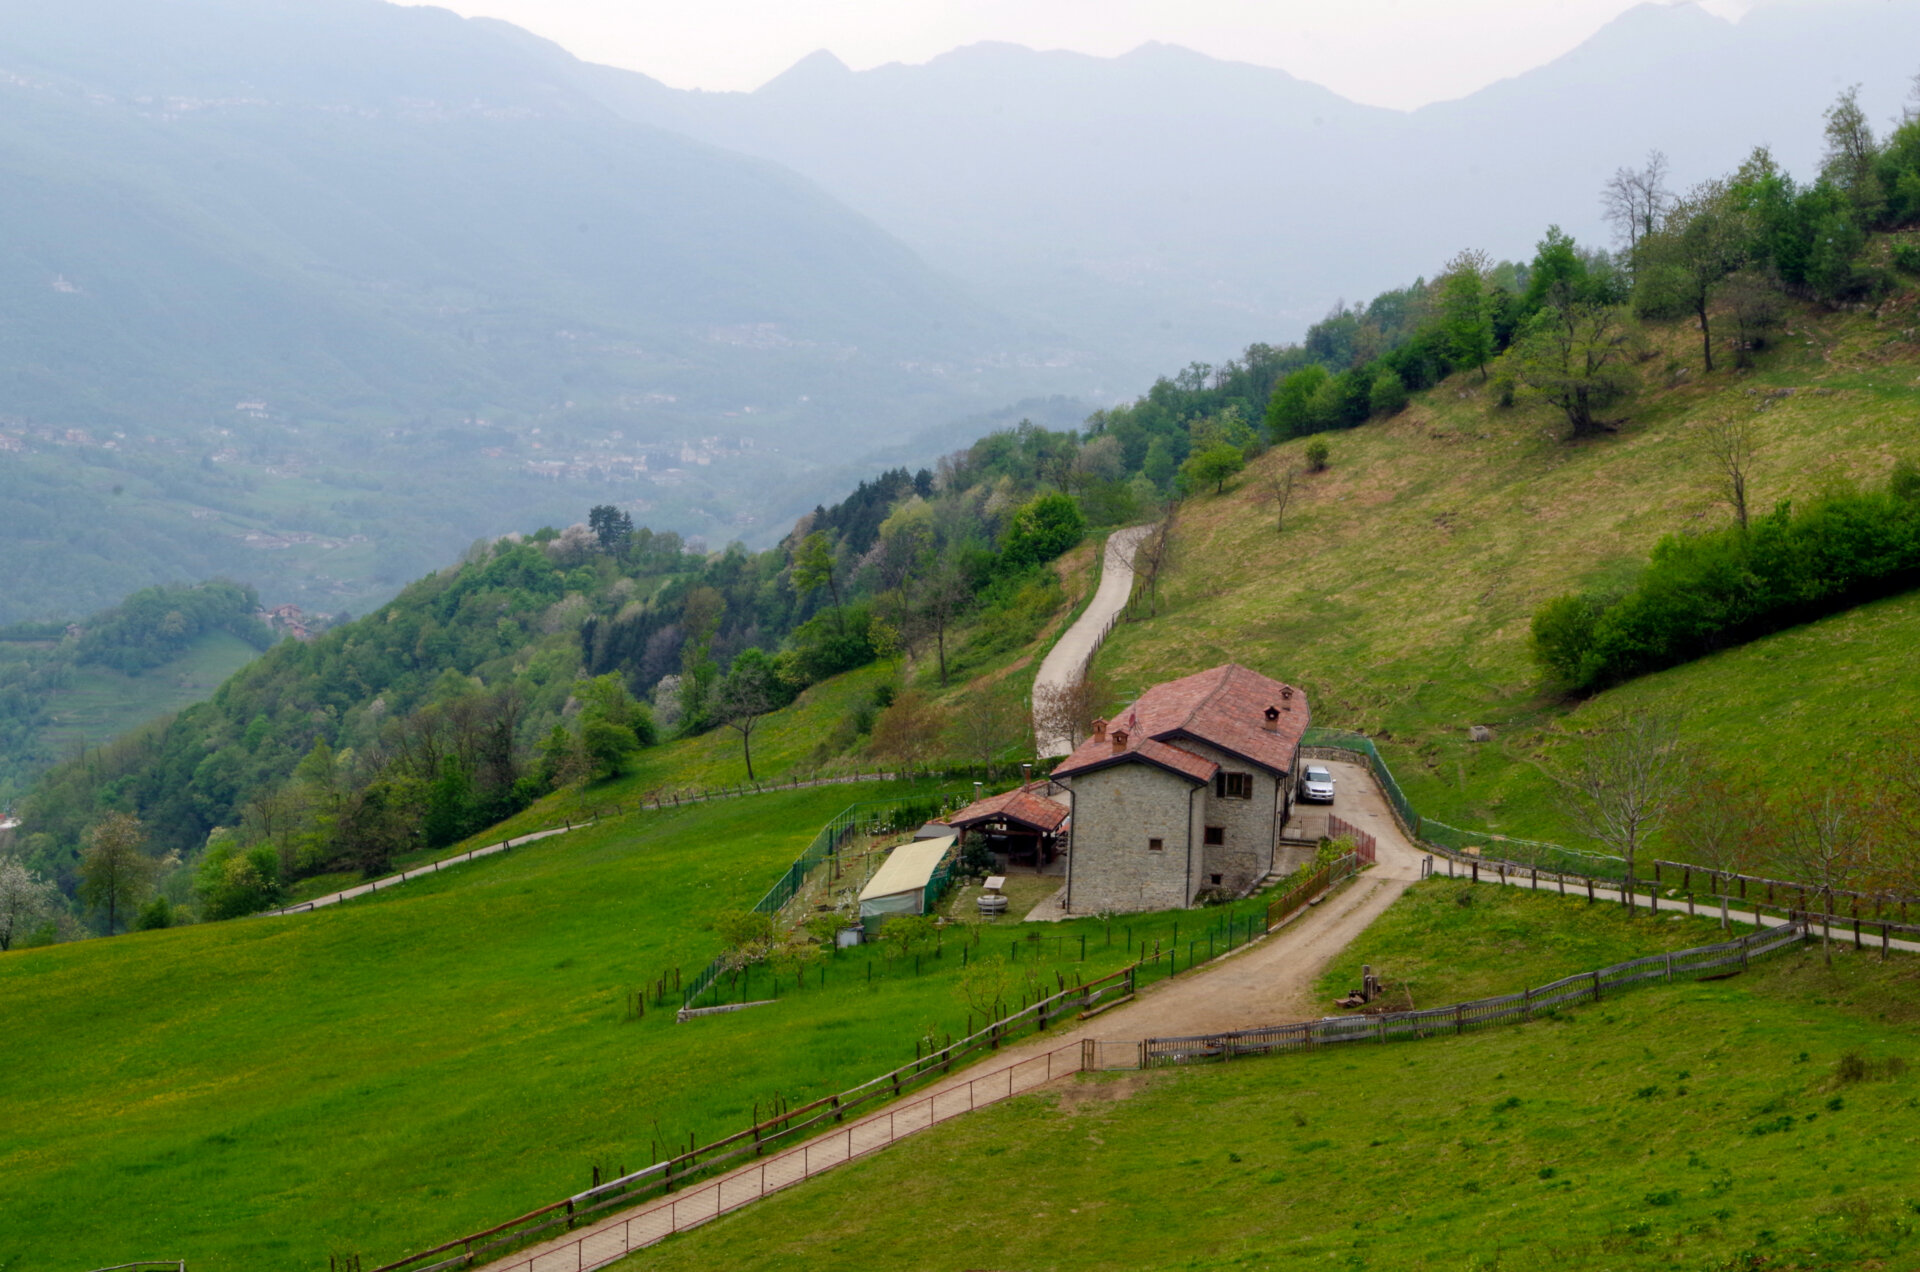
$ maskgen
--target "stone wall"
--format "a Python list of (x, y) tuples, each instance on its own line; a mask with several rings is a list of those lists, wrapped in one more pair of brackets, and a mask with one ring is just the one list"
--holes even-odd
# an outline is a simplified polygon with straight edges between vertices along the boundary
[[(1208, 795), (1195, 794), (1191, 781), (1144, 762), (1129, 762), (1072, 777), (1074, 797), (1070, 906), (1073, 912), (1134, 912), (1187, 906), (1207, 876), (1201, 872), (1200, 809)], [(1148, 845), (1151, 839), (1160, 838), (1164, 848), (1155, 852)], [(1190, 833), (1193, 857), (1189, 876)]]

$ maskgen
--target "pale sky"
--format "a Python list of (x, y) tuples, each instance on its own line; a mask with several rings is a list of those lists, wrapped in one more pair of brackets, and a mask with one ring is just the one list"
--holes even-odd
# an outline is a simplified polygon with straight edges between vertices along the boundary
[[(1467, 94), (1498, 79), (1535, 67), (1572, 48), (1639, 0), (438, 0), (442, 8), (507, 20), (556, 42), (586, 60), (638, 70), (677, 88), (754, 89), (814, 50), (826, 48), (857, 70), (892, 62), (920, 63), (958, 46), (989, 40), (1113, 57), (1151, 40), (1181, 45), (1212, 56), (1276, 67), (1367, 104), (1407, 109)], [(1703, 9), (1737, 18), (1750, 0), (1703, 0)]]

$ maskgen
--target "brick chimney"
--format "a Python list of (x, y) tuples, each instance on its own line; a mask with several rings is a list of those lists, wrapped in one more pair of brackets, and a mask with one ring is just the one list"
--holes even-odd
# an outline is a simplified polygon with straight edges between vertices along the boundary
[(1290, 686), (1282, 686), (1282, 706), (1285, 711), (1291, 712), (1292, 708), (1291, 701), (1294, 695), (1294, 689)]
[(1277, 708), (1271, 705), (1265, 709), (1263, 727), (1266, 732), (1277, 732), (1281, 711)]
[(1104, 719), (1097, 719), (1092, 722), (1092, 737), (1096, 739), (1104, 739), (1106, 736), (1109, 722)]
[(1117, 729), (1110, 734), (1114, 751), (1122, 751), (1126, 749), (1129, 735), (1125, 729)]

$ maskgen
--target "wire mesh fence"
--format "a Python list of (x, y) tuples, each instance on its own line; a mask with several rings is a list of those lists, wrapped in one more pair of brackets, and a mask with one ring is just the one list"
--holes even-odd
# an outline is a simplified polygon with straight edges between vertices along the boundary
[(1303, 734), (1302, 748), (1320, 758), (1334, 758), (1326, 752), (1344, 753), (1365, 763), (1388, 799), (1407, 836), (1453, 855), (1499, 860), (1525, 867), (1615, 881), (1624, 877), (1626, 863), (1617, 856), (1573, 848), (1557, 844), (1459, 828), (1418, 814), (1371, 738), (1356, 732), (1313, 726)]
[[(963, 797), (958, 791), (917, 794), (891, 800), (857, 803), (849, 806), (824, 825), (805, 849), (752, 908), (755, 912), (775, 916), (802, 890), (811, 872), (834, 859), (849, 840), (860, 834), (906, 829), (933, 819)], [(692, 1008), (728, 969), (728, 958), (723, 954), (716, 957), (684, 987), (682, 1007)], [(943, 871), (937, 881), (944, 887), (948, 876)]]

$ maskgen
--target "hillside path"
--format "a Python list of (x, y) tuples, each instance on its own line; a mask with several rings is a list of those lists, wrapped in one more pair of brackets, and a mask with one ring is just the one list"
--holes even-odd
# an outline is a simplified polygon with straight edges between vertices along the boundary
[[(1101, 577), (1095, 595), (1077, 620), (1058, 640), (1043, 660), (1034, 680), (1033, 695), (1037, 707), (1044, 689), (1072, 686), (1080, 679), (1088, 663), (1105, 638), (1112, 620), (1124, 609), (1132, 593), (1134, 574), (1132, 565), (1135, 549), (1152, 527), (1144, 525), (1117, 530), (1108, 537)], [(1036, 708), (1037, 754), (1042, 758), (1066, 755), (1073, 750), (1070, 736), (1042, 726)]]
[[(1031, 1062), (1083, 1041), (1182, 1037), (1315, 1018), (1329, 1013), (1314, 999), (1313, 984), (1333, 959), (1416, 880), (1424, 857), (1403, 835), (1365, 766), (1332, 760), (1341, 788), (1338, 815), (1376, 837), (1378, 864), (1275, 931), (1192, 971), (1145, 988), (1133, 1001), (1064, 1030), (1044, 1032), (913, 1093), (906, 1105), (896, 1104), (836, 1129), (817, 1139), (826, 1160), (807, 1167), (795, 1148), (772, 1161), (795, 1162), (786, 1176), (769, 1181), (766, 1172), (769, 1162), (752, 1162), (678, 1195), (685, 1204), (695, 1194), (717, 1200), (696, 1204), (696, 1213), (676, 1212), (674, 1195), (654, 1200), (511, 1256), (496, 1265), (500, 1272), (578, 1272), (606, 1265), (673, 1232), (683, 1231), (781, 1188), (886, 1145), (900, 1137), (892, 1119), (903, 1108), (932, 1109), (944, 1093), (960, 1097), (963, 1109), (1005, 1098), (998, 1094), (980, 1099), (968, 1088), (983, 1073)], [(712, 1204), (715, 1214), (700, 1213), (699, 1204)]]

